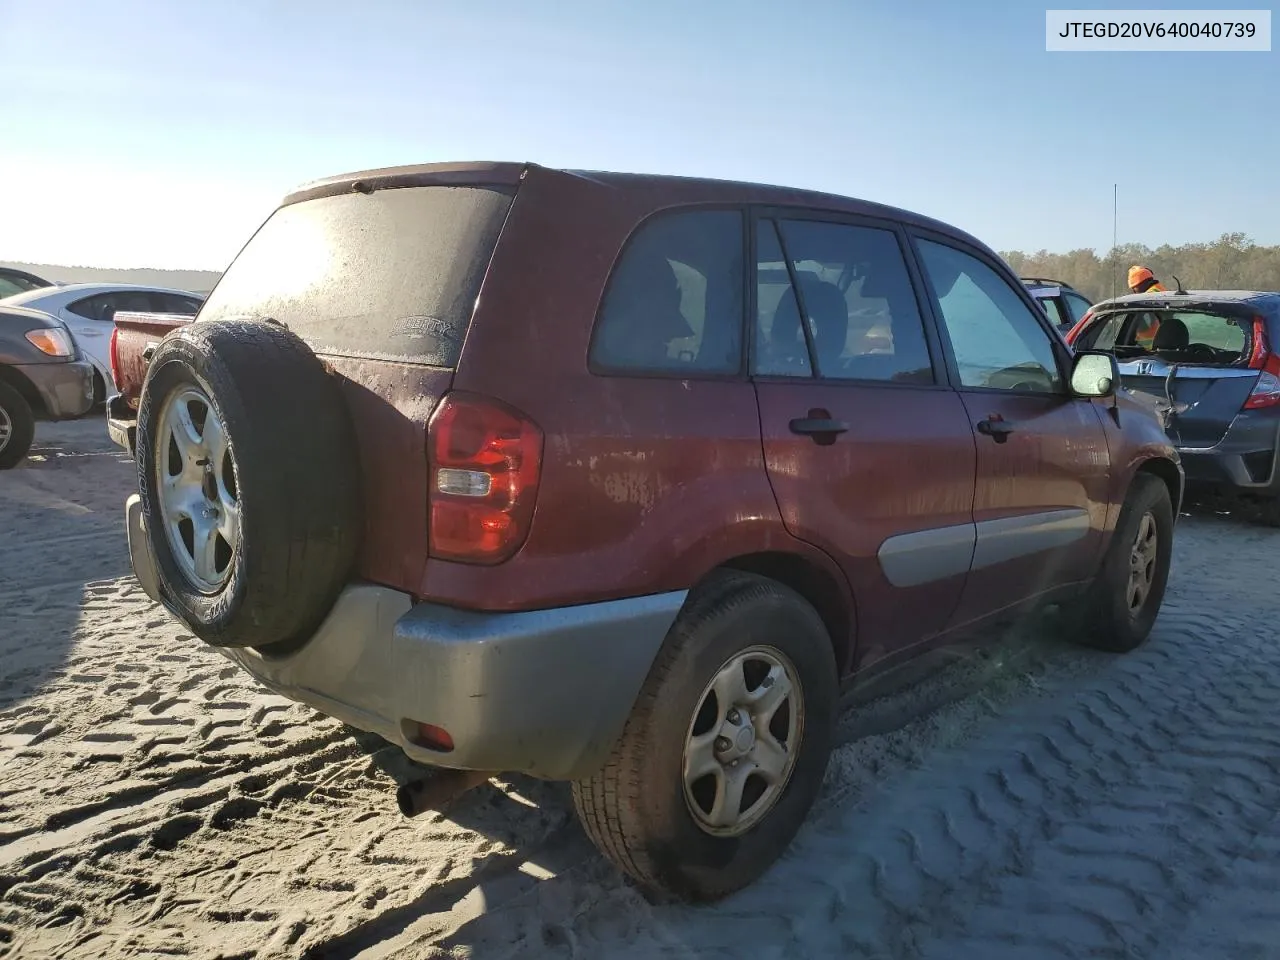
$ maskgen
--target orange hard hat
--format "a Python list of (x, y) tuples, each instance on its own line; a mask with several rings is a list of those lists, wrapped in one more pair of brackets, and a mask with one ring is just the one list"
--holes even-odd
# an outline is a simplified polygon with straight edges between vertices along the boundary
[(1154, 275), (1150, 269), (1144, 266), (1139, 266), (1135, 265), (1129, 269), (1127, 283), (1130, 288), (1137, 286), (1147, 280), (1154, 280)]

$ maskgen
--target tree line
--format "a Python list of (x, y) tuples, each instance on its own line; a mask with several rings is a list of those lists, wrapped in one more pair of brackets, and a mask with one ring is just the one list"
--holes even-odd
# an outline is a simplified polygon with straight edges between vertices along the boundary
[(1242, 233), (1226, 233), (1213, 242), (1151, 248), (1140, 244), (1120, 245), (1101, 258), (1093, 249), (1080, 249), (1058, 254), (1042, 250), (1034, 253), (1006, 252), (1001, 254), (1020, 276), (1048, 278), (1068, 283), (1094, 301), (1127, 293), (1126, 276), (1129, 267), (1136, 264), (1148, 266), (1168, 289), (1175, 290), (1175, 275), (1182, 281), (1184, 289), (1280, 291), (1280, 246), (1263, 246), (1255, 243)]

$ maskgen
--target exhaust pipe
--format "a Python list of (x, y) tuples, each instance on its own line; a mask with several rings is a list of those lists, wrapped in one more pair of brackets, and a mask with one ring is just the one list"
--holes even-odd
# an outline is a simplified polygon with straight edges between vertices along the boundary
[(396, 803), (403, 816), (411, 818), (432, 810), (442, 810), (465, 793), (491, 779), (493, 773), (484, 771), (440, 769), (432, 777), (413, 781), (399, 787), (396, 792)]

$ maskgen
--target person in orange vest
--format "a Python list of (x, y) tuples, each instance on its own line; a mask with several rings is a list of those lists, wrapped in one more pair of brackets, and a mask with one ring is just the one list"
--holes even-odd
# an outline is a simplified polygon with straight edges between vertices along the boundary
[(1127, 280), (1130, 291), (1135, 294), (1154, 292), (1166, 292), (1166, 288), (1157, 281), (1152, 271), (1144, 266), (1136, 265), (1129, 268)]
[[(1158, 282), (1150, 269), (1140, 265), (1134, 265), (1129, 269), (1127, 279), (1130, 291), (1135, 294), (1166, 292), (1166, 288)], [(1153, 314), (1146, 314), (1143, 323), (1135, 333), (1135, 342), (1147, 350), (1151, 349), (1160, 324), (1158, 319)]]

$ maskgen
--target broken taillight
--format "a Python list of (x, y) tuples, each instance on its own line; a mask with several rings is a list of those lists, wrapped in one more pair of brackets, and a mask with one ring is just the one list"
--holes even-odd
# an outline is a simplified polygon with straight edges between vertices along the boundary
[(1267, 334), (1265, 317), (1254, 317), (1253, 321), (1251, 350), (1248, 365), (1250, 369), (1256, 369), (1260, 371), (1258, 379), (1253, 389), (1243, 405), (1243, 409), (1263, 409), (1280, 405), (1280, 356), (1272, 352)]
[(543, 440), (542, 430), (525, 415), (493, 399), (465, 393), (448, 393), (431, 419), (429, 430), (429, 552), (434, 558), (493, 565), (509, 558), (524, 544), (531, 523), (540, 475)]
[(1073, 345), (1075, 340), (1094, 316), (1094, 310), (1090, 307), (1076, 324), (1071, 327), (1065, 335), (1065, 339), (1068, 345)]

